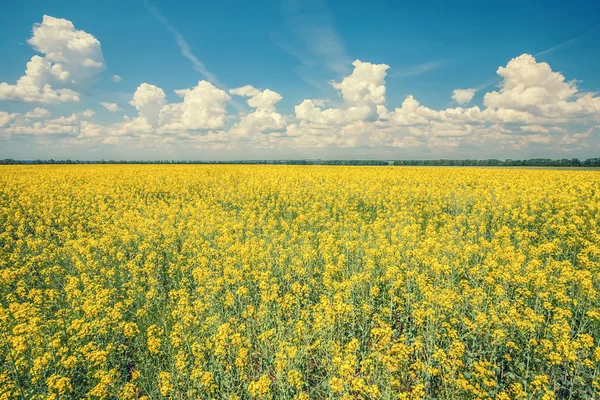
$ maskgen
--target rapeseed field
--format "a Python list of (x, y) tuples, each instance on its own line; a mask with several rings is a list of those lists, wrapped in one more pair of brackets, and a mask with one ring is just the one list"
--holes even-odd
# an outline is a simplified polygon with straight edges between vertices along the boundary
[(0, 399), (555, 399), (584, 399), (600, 397), (600, 172), (589, 171), (453, 168), (182, 165), (9, 166), (0, 168)]

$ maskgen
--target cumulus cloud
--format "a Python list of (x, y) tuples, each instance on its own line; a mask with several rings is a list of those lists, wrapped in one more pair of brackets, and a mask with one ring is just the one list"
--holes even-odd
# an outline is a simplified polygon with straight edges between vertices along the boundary
[(94, 36), (82, 30), (77, 30), (71, 21), (44, 15), (42, 22), (34, 25), (32, 37), (27, 41), (41, 56), (35, 54), (27, 64), (25, 74), (14, 85), (4, 82), (0, 83), (0, 100), (18, 100), (28, 102), (54, 103), (79, 101), (80, 95), (75, 89), (89, 84), (105, 67), (103, 56), (100, 43)]
[(469, 89), (457, 89), (453, 90), (452, 99), (458, 103), (459, 104), (463, 104), (471, 102), (471, 101), (474, 96), (476, 92), (476, 90), (471, 88)]
[(10, 124), (19, 114), (15, 113), (11, 114), (7, 112), (1, 111), (0, 112), (0, 128), (3, 128), (9, 126)]
[(346, 77), (340, 82), (332, 82), (332, 86), (336, 89), (340, 91), (343, 98), (349, 104), (361, 105), (366, 104), (384, 104), (386, 99), (385, 96), (386, 92), (385, 79), (389, 66), (385, 64), (374, 64), (367, 62), (363, 62), (357, 60), (352, 63), (354, 67), (352, 74)]
[(551, 131), (549, 129), (539, 125), (524, 125), (526, 126), (521, 126), (520, 129), (526, 132), (531, 132), (543, 134), (547, 134)]
[(111, 112), (116, 112), (121, 111), (121, 108), (115, 103), (101, 102), (100, 104), (107, 110)]
[(275, 108), (275, 104), (282, 100), (282, 96), (280, 94), (270, 90), (266, 89), (260, 93), (255, 96), (251, 97), (248, 101), (248, 105), (255, 108), (268, 110), (273, 111)]
[(284, 117), (280, 114), (264, 108), (260, 108), (241, 118), (240, 122), (235, 124), (229, 131), (230, 134), (235, 137), (239, 137), (250, 136), (254, 134), (264, 134), (283, 130), (287, 125)]
[[(181, 101), (168, 103), (163, 88), (144, 82), (135, 91), (129, 103), (137, 110), (137, 114), (124, 116), (121, 122), (109, 124), (90, 122), (94, 111), (88, 110), (69, 116), (52, 119), (40, 108), (23, 115), (0, 113), (0, 132), (7, 134), (57, 134), (70, 140), (119, 145), (137, 143), (141, 146), (163, 146), (180, 143), (192, 146), (222, 149), (259, 148), (263, 149), (340, 148), (381, 148), (452, 152), (461, 148), (475, 149), (489, 147), (513, 151), (531, 146), (551, 146), (558, 151), (575, 148), (591, 141), (600, 124), (600, 98), (594, 93), (581, 93), (573, 81), (569, 81), (559, 72), (553, 71), (548, 64), (536, 61), (533, 56), (525, 54), (511, 60), (497, 71), (501, 79), (498, 88), (485, 94), (483, 104), (468, 107), (463, 105), (471, 102), (477, 89), (456, 89), (452, 95), (458, 106), (437, 110), (420, 103), (413, 95), (409, 95), (395, 108), (387, 105), (385, 81), (389, 67), (384, 64), (374, 64), (357, 60), (352, 64), (354, 68), (347, 76), (331, 84), (338, 92), (342, 101), (325, 99), (305, 99), (297, 102), (292, 114), (282, 114), (276, 110), (282, 96), (277, 92), (248, 85), (225, 91), (206, 81), (200, 81), (196, 86), (174, 91)], [(244, 96), (251, 111), (232, 115), (226, 110), (232, 96)], [(119, 109), (115, 103), (103, 103), (107, 109)]]
[(484, 97), (484, 104), (489, 108), (497, 109), (504, 108), (519, 110), (526, 110), (535, 112), (540, 111), (540, 106), (565, 102), (578, 91), (574, 81), (567, 82), (561, 73), (553, 71), (546, 62), (537, 62), (533, 56), (527, 53), (513, 59), (504, 67), (499, 67), (496, 73), (503, 78), (499, 91), (487, 93)]
[(51, 112), (43, 108), (38, 107), (33, 110), (25, 114), (25, 118), (34, 119), (47, 118), (51, 116)]
[(245, 86), (237, 88), (231, 89), (229, 94), (245, 97), (252, 97), (257, 95), (261, 92), (260, 90), (255, 88), (251, 85), (245, 85)]
[(128, 116), (124, 116), (124, 121), (120, 123), (114, 124), (110, 127), (110, 135), (123, 136), (127, 135), (132, 136), (147, 134), (152, 134), (154, 130), (153, 126), (149, 122), (146, 118), (141, 116), (142, 115), (132, 118)]
[(73, 125), (77, 123), (78, 121), (78, 115), (75, 113), (68, 117), (64, 117), (64, 116), (58, 118), (45, 121), (46, 124), (55, 125), (65, 125), (63, 126)]
[(7, 127), (3, 129), (3, 133), (15, 135), (35, 135), (39, 136), (44, 135), (69, 135), (73, 136), (77, 135), (79, 127), (79, 116), (75, 113), (67, 117), (63, 116), (58, 118), (53, 119), (39, 120), (34, 122), (28, 118), (24, 118), (19, 114), (13, 114), (12, 117), (13, 122)]
[(82, 111), (81, 114), (82, 116), (87, 118), (91, 118), (95, 113), (93, 110), (89, 109)]
[(282, 95), (269, 89), (261, 90), (257, 89), (250, 85), (247, 85), (242, 87), (229, 90), (230, 94), (249, 98), (247, 102), (249, 106), (255, 108), (255, 111), (242, 117), (230, 130), (231, 136), (240, 137), (248, 136), (259, 133), (261, 134), (279, 131), (283, 130), (288, 125), (284, 117), (275, 111), (275, 107), (278, 102), (282, 100)]
[(250, 107), (261, 109), (265, 109), (273, 112), (276, 104), (283, 99), (279, 93), (266, 89), (263, 91), (257, 89), (250, 85), (247, 85), (242, 87), (229, 90), (230, 94), (231, 94), (249, 98), (247, 102)]
[(123, 79), (120, 76), (115, 74), (116, 75), (112, 75), (111, 79), (113, 83), (114, 82), (117, 83), (121, 81)]
[[(551, 70), (548, 64), (538, 62), (531, 56), (526, 54), (511, 60), (506, 66), (498, 68), (498, 74), (501, 78), (500, 89), (486, 94), (483, 108), (476, 106), (466, 108), (460, 107), (435, 110), (422, 105), (411, 95), (407, 96), (400, 107), (389, 111), (385, 103), (385, 74), (388, 66), (363, 63), (357, 60), (352, 74), (332, 86), (341, 92), (346, 104), (338, 108), (326, 108), (323, 102), (305, 100), (295, 107), (296, 121), (288, 126), (287, 135), (294, 138), (299, 146), (317, 147), (330, 146), (364, 146), (440, 148), (454, 148), (464, 145), (472, 148), (486, 143), (513, 149), (522, 148), (531, 144), (542, 145), (560, 144), (555, 135), (564, 135), (565, 128), (582, 129), (582, 123), (599, 125), (600, 119), (600, 99), (593, 93), (578, 93), (575, 83), (566, 80), (562, 74)], [(453, 99), (460, 104), (471, 102), (477, 89), (458, 89), (453, 92)], [(376, 118), (369, 112), (374, 105), (376, 110)], [(584, 137), (570, 138), (561, 141), (582, 140)]]
[(96, 124), (86, 120), (82, 120), (80, 124), (80, 129), (79, 133), (78, 138), (92, 138), (101, 137), (105, 130), (104, 126), (100, 124)]
[(146, 83), (142, 83), (136, 90), (131, 101), (128, 103), (137, 109), (140, 117), (144, 119), (149, 125), (155, 126), (158, 124), (159, 114), (165, 102), (166, 96), (164, 90), (154, 85)]
[(351, 107), (341, 109), (335, 108), (322, 109), (323, 103), (315, 100), (304, 100), (302, 103), (295, 107), (296, 118), (301, 121), (305, 121), (321, 125), (337, 125), (349, 123), (354, 121), (367, 119), (371, 115), (372, 111), (371, 108), (365, 105), (357, 106), (349, 106)]
[(332, 86), (337, 89), (344, 100), (344, 104), (337, 108), (326, 108), (324, 100), (308, 99), (303, 101), (295, 107), (296, 119), (303, 122), (290, 127), (289, 135), (298, 136), (300, 127), (307, 132), (321, 132), (322, 128), (314, 125), (339, 126), (369, 119), (375, 112), (376, 108), (385, 103), (385, 96), (386, 92), (385, 79), (389, 66), (382, 64), (374, 64), (357, 60), (352, 63), (354, 68), (351, 74), (343, 78), (341, 82), (331, 82)]
[(208, 81), (203, 80), (198, 82), (197, 86), (190, 89), (185, 89), (174, 91), (177, 95), (183, 98), (183, 102), (173, 106), (173, 104), (169, 110), (171, 120), (179, 120), (183, 129), (188, 130), (195, 130), (216, 129), (224, 127), (226, 116), (226, 103), (230, 100), (230, 96), (224, 91), (216, 87)]
[(435, 111), (421, 105), (412, 95), (408, 95), (403, 102), (401, 107), (396, 109), (392, 112), (388, 112), (383, 106), (378, 107), (378, 113), (381, 119), (391, 121), (393, 125), (402, 126), (415, 126), (427, 124), (436, 120), (441, 119), (440, 115)]

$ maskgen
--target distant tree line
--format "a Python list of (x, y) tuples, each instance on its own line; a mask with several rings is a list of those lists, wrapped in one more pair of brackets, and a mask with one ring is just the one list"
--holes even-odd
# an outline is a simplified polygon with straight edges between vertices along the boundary
[(393, 165), (400, 166), (515, 166), (538, 167), (600, 167), (600, 158), (590, 158), (582, 161), (577, 158), (567, 159), (558, 159), (535, 158), (522, 160), (510, 159), (503, 160), (495, 159), (485, 159), (481, 160), (473, 159), (447, 159), (425, 160), (398, 160), (393, 162)]
[(315, 160), (312, 164), (327, 165), (342, 165), (363, 166), (383, 166), (390, 165), (390, 161), (376, 160)]
[(600, 158), (589, 158), (582, 161), (577, 158), (563, 159), (534, 158), (521, 160), (509, 159), (502, 160), (496, 159), (445, 159), (423, 160), (399, 160), (393, 161), (377, 160), (260, 160), (217, 161), (183, 160), (164, 160), (146, 161), (142, 160), (128, 161), (106, 160), (93, 161), (87, 160), (39, 160), (22, 160), (8, 159), (0, 160), (0, 164), (6, 165), (11, 164), (246, 164), (291, 165), (335, 165), (358, 166), (384, 166), (388, 165), (401, 166), (473, 166), (536, 167), (600, 167)]

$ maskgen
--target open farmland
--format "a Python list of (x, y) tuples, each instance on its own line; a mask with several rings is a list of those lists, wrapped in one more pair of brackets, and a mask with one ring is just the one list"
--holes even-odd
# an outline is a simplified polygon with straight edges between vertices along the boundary
[(136, 398), (409, 399), (432, 398), (455, 399), (483, 398), (510, 399), (594, 398), (600, 395), (600, 172), (513, 169), (206, 165), (202, 166), (91, 166), (6, 166), (0, 168), (0, 399)]

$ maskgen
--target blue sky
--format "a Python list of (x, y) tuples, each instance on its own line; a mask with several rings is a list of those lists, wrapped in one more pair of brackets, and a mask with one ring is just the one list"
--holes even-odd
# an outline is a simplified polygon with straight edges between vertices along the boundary
[[(466, 2), (324, 1), (215, 1), (183, 2), (151, 1), (37, 1), (11, 2), (0, 19), (0, 47), (4, 52), (0, 70), (0, 157), (25, 158), (229, 159), (238, 158), (450, 158), (585, 157), (598, 156), (600, 103), (595, 93), (600, 91), (600, 6), (597, 2), (509, 1), (501, 4)], [(47, 83), (55, 90), (69, 90), (62, 99), (35, 94)], [(26, 65), (37, 54), (40, 67), (26, 71)], [(82, 37), (88, 47), (68, 51)], [(29, 77), (26, 88), (16, 83), (23, 76)], [(452, 97), (455, 89), (467, 90), (462, 97)], [(505, 76), (497, 74), (499, 67), (505, 68)], [(361, 68), (351, 63), (361, 60)]]

